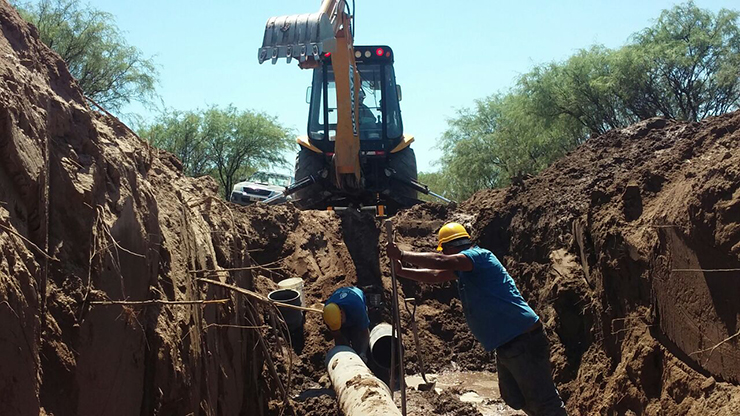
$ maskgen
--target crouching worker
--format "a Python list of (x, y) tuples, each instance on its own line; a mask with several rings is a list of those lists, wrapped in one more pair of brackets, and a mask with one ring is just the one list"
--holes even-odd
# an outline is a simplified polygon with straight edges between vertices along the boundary
[(323, 310), (323, 318), (331, 333), (336, 345), (343, 345), (350, 346), (360, 356), (363, 361), (367, 363), (367, 351), (369, 344), (369, 327), (370, 321), (368, 315), (364, 293), (356, 287), (343, 287), (336, 290), (326, 301)]
[[(473, 245), (465, 228), (459, 223), (448, 223), (441, 228), (438, 235), (439, 240), (438, 253), (429, 253), (402, 251), (393, 243), (388, 244), (387, 253), (398, 276), (425, 283), (436, 283), (457, 280), (460, 297), (467, 323), (472, 333), (487, 351), (496, 350), (500, 393), (505, 402), (511, 407), (524, 410), (527, 415), (566, 415), (566, 411), (552, 378), (551, 372), (549, 342), (539, 318), (522, 297), (509, 274), (491, 251)], [(412, 264), (420, 268), (404, 268), (401, 262)]]

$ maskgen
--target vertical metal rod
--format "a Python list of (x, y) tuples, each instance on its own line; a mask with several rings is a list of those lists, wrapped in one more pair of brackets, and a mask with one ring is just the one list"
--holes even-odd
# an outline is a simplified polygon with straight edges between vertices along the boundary
[[(393, 296), (392, 303), (393, 307), (394, 325), (393, 332), (397, 332), (399, 346), (397, 355), (399, 362), (400, 371), (399, 378), (401, 392), (402, 412), (403, 416), (406, 416), (406, 390), (405, 375), (401, 326), (400, 315), (398, 301), (398, 296), (397, 281), (395, 271), (392, 263), (391, 266), (392, 288)], [(388, 243), (393, 243), (393, 226), (391, 220), (386, 220), (385, 224)], [(391, 370), (391, 374), (393, 374), (394, 369), (392, 364)], [(392, 341), (391, 347), (392, 349), (395, 343)], [(391, 358), (393, 363), (394, 354)], [(393, 390), (393, 386), (391, 386), (391, 390)]]
[(394, 395), (395, 377), (394, 370), (396, 367), (396, 339), (395, 320), (395, 316), (392, 310), (391, 329), (391, 338), (390, 351), (391, 357), (390, 361), (389, 378), (389, 385), (391, 393), (391, 399), (394, 399)]

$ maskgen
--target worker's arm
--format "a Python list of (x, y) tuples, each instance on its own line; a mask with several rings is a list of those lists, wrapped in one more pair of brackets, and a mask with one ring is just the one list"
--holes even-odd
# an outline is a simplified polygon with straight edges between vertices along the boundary
[(336, 330), (338, 331), (330, 331), (333, 338), (335, 342), (335, 345), (340, 345), (351, 346), (349, 340), (344, 336), (340, 330)]
[(352, 335), (352, 347), (355, 351), (362, 359), (365, 362), (367, 362), (367, 352), (369, 345), (369, 329), (365, 327), (365, 329), (357, 331)]
[(406, 251), (402, 251), (393, 243), (388, 243), (387, 248), (387, 255), (392, 259), (397, 260), (401, 260), (422, 268), (438, 270), (453, 271), (469, 271), (473, 270), (473, 263), (468, 257), (461, 253), (449, 255), (438, 253), (427, 253)]
[(429, 269), (424, 269), (404, 268), (399, 260), (392, 260), (397, 276), (424, 283), (440, 283), (457, 279), (457, 277), (453, 270)]

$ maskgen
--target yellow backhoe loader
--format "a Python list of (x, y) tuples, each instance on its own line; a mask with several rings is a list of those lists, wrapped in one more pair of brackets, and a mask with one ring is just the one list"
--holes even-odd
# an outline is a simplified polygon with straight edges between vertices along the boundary
[(396, 83), (393, 65), (395, 56), (393, 50), (385, 45), (355, 46), (353, 42), (353, 15), (347, 0), (323, 0), (318, 13), (273, 17), (268, 20), (262, 46), (258, 52), (259, 63), (270, 60), (273, 64), (284, 58), (289, 63), (295, 58), (300, 68), (313, 70), (312, 84), (308, 91), (309, 112), (307, 134), (298, 138), (300, 148), (295, 167), (295, 184), (286, 190), (298, 206), (305, 209), (336, 209), (350, 207), (376, 210), (379, 215), (418, 203), (417, 193), (434, 194), (417, 181), (416, 156), (410, 146), (415, 138), (404, 133), (399, 103), (402, 97), (401, 88)]

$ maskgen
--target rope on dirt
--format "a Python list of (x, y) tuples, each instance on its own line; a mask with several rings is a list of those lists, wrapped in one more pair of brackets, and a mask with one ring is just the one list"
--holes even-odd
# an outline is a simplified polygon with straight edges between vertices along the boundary
[(231, 268), (211, 269), (207, 269), (191, 270), (187, 272), (191, 274), (206, 273), (212, 274), (225, 273), (235, 271), (260, 270), (260, 269), (267, 270), (280, 270), (283, 268), (274, 268), (266, 267), (281, 262), (280, 261), (276, 261), (268, 263), (261, 265)]
[(28, 351), (37, 367), (40, 366), (37, 356), (31, 353), (33, 350), (27, 336), (26, 332), (26, 328), (22, 320), (18, 314), (13, 308), (8, 301), (1, 301), (0, 305), (6, 305), (12, 314), (16, 317), (24, 339), (28, 348), (27, 351)]
[(1, 229), (18, 237), (22, 240), (28, 244), (36, 251), (40, 254), (47, 258), (48, 260), (59, 261), (59, 260), (51, 256), (28, 239), (19, 233), (12, 229), (1, 224), (0, 225), (0, 229)]
[[(288, 391), (280, 379), (273, 361), (270, 354), (270, 349), (268, 348), (261, 331), (256, 331), (258, 342), (262, 349), (264, 362), (277, 385), (278, 389), (281, 393), (285, 407), (281, 409), (280, 414), (282, 416), (284, 409), (290, 409), (293, 415), (297, 415), (289, 397)], [(256, 311), (255, 308), (248, 299), (246, 301), (248, 306), (245, 310), (247, 314), (247, 320), (254, 325), (256, 324), (257, 320), (255, 315)], [(221, 284), (225, 287), (229, 288), (232, 285)], [(242, 293), (240, 290), (235, 291)], [(205, 279), (197, 279), (201, 281)], [(237, 287), (233, 287), (237, 289), (241, 289)], [(292, 365), (292, 360), (289, 365)]]
[[(635, 316), (633, 317), (615, 318), (610, 321), (611, 331), (611, 335), (618, 335), (623, 332), (628, 332), (642, 325), (648, 328), (655, 326), (645, 322), (646, 317), (642, 316)], [(621, 322), (624, 327), (619, 329), (615, 330), (615, 322)], [(628, 322), (633, 322), (630, 326), (626, 326)]]
[(722, 345), (726, 343), (739, 336), (740, 336), (740, 330), (734, 334), (730, 336), (718, 343), (712, 347), (704, 349), (689, 353), (689, 355), (696, 355), (704, 353), (709, 351), (709, 354), (704, 363), (708, 363), (714, 351)]
[(156, 299), (151, 300), (133, 301), (93, 301), (89, 303), (92, 305), (151, 305), (155, 304), (166, 305), (184, 305), (207, 304), (221, 304), (229, 302), (231, 299), (200, 300), (194, 300), (172, 301)]
[(263, 302), (282, 307), (310, 312), (323, 313), (323, 309), (312, 308), (293, 305), (274, 301), (265, 296), (249, 290), (218, 281), (205, 278), (196, 278), (196, 280), (218, 286), (223, 287), (248, 296)]
[(271, 328), (267, 325), (243, 325), (223, 324), (219, 324), (214, 323), (204, 326), (204, 331), (211, 327), (222, 328), (229, 328), (244, 329), (255, 330), (267, 329)]

